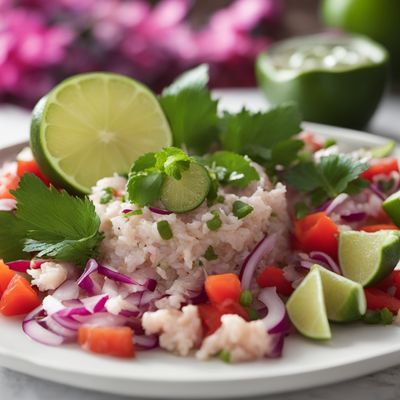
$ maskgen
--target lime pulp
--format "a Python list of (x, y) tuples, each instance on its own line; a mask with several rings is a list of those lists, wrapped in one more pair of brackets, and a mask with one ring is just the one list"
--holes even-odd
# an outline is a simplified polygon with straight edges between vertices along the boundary
[(57, 86), (43, 99), (38, 103), (33, 112), (31, 128), (31, 147), (35, 157), (43, 171), (56, 184), (78, 194), (89, 193), (90, 189), (99, 179), (116, 173), (123, 174), (128, 172), (132, 163), (141, 155), (147, 152), (158, 151), (172, 143), (172, 136), (166, 119), (155, 96), (146, 87), (132, 79), (120, 75), (108, 73), (89, 73), (75, 76), (64, 81)]

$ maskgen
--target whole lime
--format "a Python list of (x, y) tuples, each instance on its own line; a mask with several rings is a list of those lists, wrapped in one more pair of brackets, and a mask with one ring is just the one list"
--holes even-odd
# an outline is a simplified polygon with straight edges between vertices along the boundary
[(305, 120), (354, 128), (361, 128), (365, 126), (375, 111), (383, 95), (388, 75), (388, 55), (386, 50), (379, 44), (363, 36), (355, 35), (319, 34), (288, 39), (275, 43), (265, 52), (260, 54), (256, 62), (256, 71), (259, 84), (270, 103), (277, 104), (287, 101), (294, 101), (299, 107)]
[(328, 26), (340, 28), (348, 32), (360, 33), (373, 39), (385, 46), (388, 50), (391, 57), (394, 75), (400, 79), (400, 0), (324, 0), (321, 9), (323, 20)]

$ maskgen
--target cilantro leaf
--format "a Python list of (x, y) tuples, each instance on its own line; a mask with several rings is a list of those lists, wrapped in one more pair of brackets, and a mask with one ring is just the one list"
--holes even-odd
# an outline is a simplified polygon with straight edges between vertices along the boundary
[(211, 170), (215, 171), (219, 181), (223, 184), (228, 184), (242, 188), (246, 187), (252, 180), (259, 180), (259, 175), (254, 167), (251, 165), (249, 160), (243, 156), (229, 151), (219, 151), (207, 157), (206, 160)]
[(349, 155), (343, 154), (333, 154), (321, 158), (319, 163), (308, 161), (300, 163), (287, 171), (284, 176), (286, 182), (291, 186), (302, 192), (310, 192), (314, 205), (323, 201), (327, 198), (334, 198), (339, 194), (348, 191), (354, 193), (360, 190), (364, 187), (364, 183), (359, 179), (359, 175), (369, 167), (366, 164), (352, 159)]
[(129, 179), (127, 185), (127, 190), (130, 201), (136, 204), (141, 207), (151, 204), (159, 200), (161, 193), (161, 188), (164, 178), (163, 174), (159, 171), (152, 167), (151, 169), (140, 172), (137, 174), (130, 174)]
[(7, 262), (16, 260), (29, 258), (29, 255), (23, 251), (23, 243), (29, 226), (23, 223), (24, 222), (18, 220), (12, 212), (0, 211), (0, 258)]
[(192, 160), (183, 150), (173, 147), (169, 147), (156, 154), (156, 168), (163, 172), (167, 175), (179, 180), (181, 179), (182, 173), (188, 169)]
[(155, 167), (156, 163), (156, 156), (154, 152), (148, 152), (150, 153), (146, 153), (138, 158), (134, 163), (131, 168), (131, 173), (135, 173), (138, 172), (143, 171), (149, 168)]
[(292, 138), (296, 134), (300, 132), (301, 117), (296, 106), (292, 104), (288, 103), (270, 109), (264, 112), (253, 113), (243, 108), (238, 114), (225, 113), (222, 118), (221, 122), (222, 126), (221, 140), (223, 149), (228, 150), (242, 154), (246, 154), (253, 158), (252, 155), (261, 156), (259, 150), (264, 153), (263, 158), (271, 158), (273, 148), (282, 142)]
[(189, 150), (198, 154), (204, 154), (210, 147), (214, 143), (218, 140), (218, 133), (219, 131), (217, 109), (218, 101), (212, 99), (211, 94), (207, 87), (209, 78), (208, 73), (208, 66), (203, 64), (185, 73), (164, 90), (159, 99), (162, 108), (169, 122), (171, 128), (175, 147), (181, 147), (183, 144)]
[[(18, 187), (13, 193), (17, 201), (17, 208), (14, 219), (9, 218), (16, 233), (17, 241), (20, 245), (19, 251), (30, 252), (39, 252), (39, 257), (48, 257), (73, 262), (80, 265), (84, 265), (88, 258), (94, 255), (103, 235), (99, 232), (100, 220), (91, 201), (86, 197), (82, 199), (70, 195), (64, 191), (59, 192), (55, 187), (47, 188), (40, 179), (31, 174), (25, 174), (21, 179)], [(0, 229), (0, 236), (4, 234), (2, 225)]]

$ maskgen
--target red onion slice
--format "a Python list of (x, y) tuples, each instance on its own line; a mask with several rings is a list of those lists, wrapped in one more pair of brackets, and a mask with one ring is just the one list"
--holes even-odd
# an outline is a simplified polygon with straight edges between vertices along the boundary
[(86, 309), (91, 313), (95, 313), (103, 311), (104, 309), (105, 304), (109, 298), (109, 296), (107, 295), (102, 294), (100, 295), (94, 296), (81, 299), (82, 302)]
[(278, 358), (282, 357), (283, 351), (284, 346), (285, 334), (281, 333), (281, 334), (276, 333), (278, 334), (274, 334), (270, 335), (271, 345), (271, 347), (268, 352), (266, 356), (269, 358)]
[(246, 258), (241, 268), (241, 272), (240, 273), (242, 290), (249, 289), (251, 284), (252, 279), (259, 263), (273, 248), (275, 244), (277, 237), (275, 233), (271, 235), (267, 235), (258, 243), (250, 254)]
[(345, 213), (341, 213), (340, 217), (343, 221), (351, 223), (354, 222), (359, 222), (365, 219), (366, 219), (367, 215), (365, 212), (349, 212)]
[(44, 310), (46, 311), (47, 315), (51, 315), (55, 313), (65, 309), (66, 307), (62, 304), (60, 300), (51, 295), (47, 295), (43, 300), (42, 305)]
[(16, 200), (14, 199), (0, 199), (0, 211), (13, 211), (16, 207)]
[(138, 346), (140, 350), (150, 350), (155, 348), (158, 347), (158, 336), (156, 335), (137, 335), (135, 334), (133, 339), (136, 346)]
[(67, 329), (77, 331), (81, 325), (81, 322), (78, 321), (71, 317), (67, 316), (63, 316), (63, 315), (59, 313), (55, 313), (50, 317), (55, 321), (61, 326)]
[(89, 315), (78, 315), (74, 317), (82, 324), (86, 325), (106, 327), (121, 326), (125, 325), (126, 321), (125, 317), (119, 315), (115, 315), (105, 312), (98, 313)]
[(349, 195), (345, 193), (341, 193), (333, 199), (333, 200), (328, 206), (325, 211), (327, 215), (329, 215), (340, 205), (349, 198)]
[(93, 259), (89, 259), (81, 276), (78, 278), (77, 283), (79, 287), (83, 289), (90, 294), (95, 294), (96, 289), (93, 281), (90, 276), (92, 273), (97, 271), (98, 269), (98, 263)]
[(7, 265), (11, 270), (18, 272), (26, 273), (26, 272), (30, 267), (30, 261), (28, 260), (15, 260), (17, 261), (8, 262)]
[(262, 320), (268, 334), (272, 334), (281, 333), (286, 333), (290, 326), (286, 311), (285, 305), (279, 296), (276, 291), (276, 287), (269, 287), (263, 289), (259, 294), (258, 299), (267, 307), (268, 311), (267, 315)]
[(173, 212), (166, 210), (154, 207), (149, 207), (150, 211), (151, 211), (156, 214), (163, 215), (169, 215), (173, 214)]
[(323, 262), (325, 264), (327, 264), (332, 271), (340, 275), (341, 275), (341, 271), (337, 263), (330, 256), (323, 252), (315, 251), (314, 251), (310, 253), (310, 255), (311, 259)]
[(43, 310), (42, 306), (39, 306), (26, 316), (22, 323), (22, 328), (25, 334), (33, 340), (40, 343), (47, 345), (56, 346), (60, 345), (64, 342), (65, 338), (47, 329), (38, 322), (37, 318), (43, 315)]
[(60, 324), (50, 316), (48, 316), (43, 320), (46, 324), (46, 325), (52, 332), (65, 338), (66, 339), (72, 339), (76, 337), (77, 333), (77, 331), (65, 327)]
[(154, 291), (157, 285), (157, 281), (153, 279), (146, 279), (144, 283), (140, 283), (134, 280), (126, 275), (112, 269), (108, 267), (102, 265), (98, 265), (97, 271), (108, 278), (121, 283), (136, 285), (144, 287), (147, 290)]
[(372, 183), (369, 188), (372, 193), (374, 194), (383, 201), (384, 200), (386, 199), (385, 193), (384, 195), (379, 189), (377, 184), (376, 183)]
[(67, 280), (54, 291), (52, 295), (59, 300), (63, 301), (67, 300), (76, 299), (79, 297), (79, 287), (77, 283), (71, 280)]

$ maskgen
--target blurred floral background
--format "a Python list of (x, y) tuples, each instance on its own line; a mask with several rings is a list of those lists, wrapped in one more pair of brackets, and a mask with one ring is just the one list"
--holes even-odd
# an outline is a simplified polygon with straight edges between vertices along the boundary
[[(317, 1), (247, 0), (162, 0), (156, 1), (134, 0), (0, 0), (0, 100), (30, 107), (56, 83), (70, 75), (85, 71), (106, 70), (127, 74), (145, 82), (157, 91), (185, 69), (203, 62), (211, 64), (212, 87), (241, 86), (251, 86), (255, 84), (253, 61), (256, 55), (276, 39), (298, 33), (298, 26), (303, 33), (317, 29)], [(290, 8), (290, 14), (283, 11)]]

